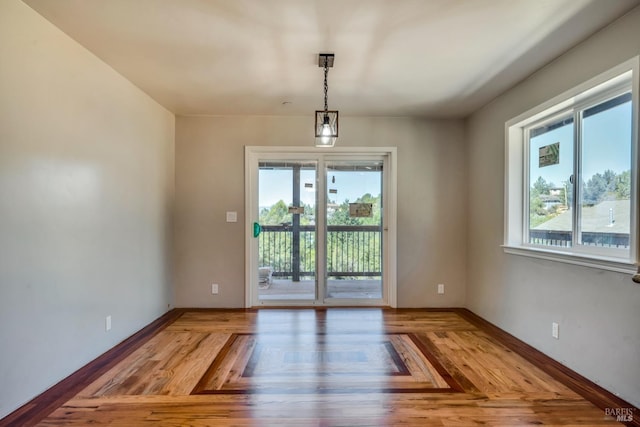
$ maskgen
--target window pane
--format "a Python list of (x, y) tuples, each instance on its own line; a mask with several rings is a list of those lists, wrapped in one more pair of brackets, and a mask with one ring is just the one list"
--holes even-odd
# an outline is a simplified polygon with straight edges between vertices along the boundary
[(293, 198), (292, 181), (293, 183), (293, 169), (289, 166), (283, 166), (277, 163), (261, 162), (259, 170), (259, 221), (261, 225), (273, 225), (290, 224), (292, 220), (292, 215), (288, 211), (288, 206), (291, 206)]
[(573, 168), (573, 157), (574, 129), (572, 117), (566, 117), (560, 120), (538, 127), (529, 130), (529, 235), (528, 242), (532, 244), (567, 247), (572, 245), (573, 216), (571, 208), (572, 200), (572, 187), (570, 180)]
[(594, 246), (628, 248), (630, 232), (631, 186), (630, 174), (631, 168), (631, 94), (628, 93), (597, 105), (584, 111), (582, 123), (582, 143), (581, 162), (582, 178), (579, 204), (580, 214), (578, 242), (583, 245)]

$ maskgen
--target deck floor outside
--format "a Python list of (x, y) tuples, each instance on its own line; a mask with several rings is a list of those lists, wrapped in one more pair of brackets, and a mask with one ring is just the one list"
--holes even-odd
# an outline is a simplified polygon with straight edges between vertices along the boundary
[[(328, 298), (369, 300), (382, 298), (382, 281), (379, 279), (362, 279), (358, 280), (328, 279), (327, 294)], [(315, 300), (315, 280), (301, 280), (297, 282), (287, 279), (272, 279), (271, 284), (258, 290), (259, 300)]]

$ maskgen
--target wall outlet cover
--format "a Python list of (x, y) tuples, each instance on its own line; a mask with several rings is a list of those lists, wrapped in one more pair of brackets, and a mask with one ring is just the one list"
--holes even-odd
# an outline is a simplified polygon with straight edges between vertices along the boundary
[(555, 322), (553, 322), (552, 325), (552, 337), (556, 339), (559, 339), (559, 324)]

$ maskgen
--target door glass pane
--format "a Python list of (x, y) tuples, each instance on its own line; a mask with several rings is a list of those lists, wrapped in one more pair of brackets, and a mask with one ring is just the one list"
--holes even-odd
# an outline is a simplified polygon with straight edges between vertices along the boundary
[(316, 300), (316, 280), (316, 164), (312, 162), (288, 162), (266, 161), (259, 163), (259, 222), (262, 230), (258, 238), (258, 278), (258, 299), (263, 300)]
[(382, 299), (382, 191), (383, 165), (381, 161), (370, 161), (353, 163), (329, 163), (326, 168), (327, 190), (326, 198), (327, 202), (326, 221), (327, 225), (326, 242), (326, 298), (361, 299)]
[(540, 245), (568, 247), (572, 245), (573, 225), (573, 210), (571, 209), (573, 193), (572, 175), (574, 160), (574, 122), (573, 117), (565, 117), (529, 130), (529, 230), (528, 243)]
[(631, 198), (631, 132), (632, 124), (631, 93), (627, 93), (583, 111), (581, 164), (582, 176), (579, 209), (579, 244), (591, 246), (629, 248)]

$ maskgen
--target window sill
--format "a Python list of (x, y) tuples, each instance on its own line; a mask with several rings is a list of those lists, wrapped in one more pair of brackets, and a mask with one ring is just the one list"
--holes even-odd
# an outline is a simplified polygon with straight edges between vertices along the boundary
[(547, 260), (605, 270), (634, 275), (637, 271), (637, 267), (635, 263), (617, 259), (593, 256), (584, 256), (579, 254), (556, 251), (545, 249), (541, 249), (530, 247), (502, 245), (504, 252), (510, 254), (523, 256)]

